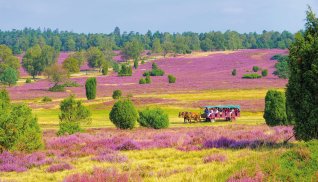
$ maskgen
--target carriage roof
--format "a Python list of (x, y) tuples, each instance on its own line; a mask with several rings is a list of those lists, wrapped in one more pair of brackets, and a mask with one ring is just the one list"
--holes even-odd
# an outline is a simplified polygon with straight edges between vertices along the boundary
[(218, 105), (214, 106), (205, 106), (202, 108), (208, 108), (209, 109), (213, 108), (226, 109), (240, 109), (240, 106), (238, 105)]

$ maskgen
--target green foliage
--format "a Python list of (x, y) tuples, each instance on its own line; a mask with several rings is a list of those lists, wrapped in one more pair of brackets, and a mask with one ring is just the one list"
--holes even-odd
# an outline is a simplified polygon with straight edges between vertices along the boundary
[(88, 78), (86, 81), (85, 87), (86, 91), (86, 96), (88, 100), (92, 100), (96, 98), (96, 87), (97, 85), (96, 78)]
[(92, 47), (88, 49), (86, 53), (87, 61), (88, 61), (88, 65), (93, 68), (100, 68), (106, 61), (105, 55), (103, 53), (99, 48), (95, 47)]
[(150, 84), (151, 83), (151, 79), (149, 75), (147, 75), (145, 79), (146, 84)]
[(253, 73), (249, 74), (244, 74), (242, 78), (247, 79), (257, 79), (262, 77), (262, 76), (256, 73)]
[(16, 57), (12, 54), (12, 50), (8, 47), (4, 45), (0, 45), (0, 78), (2, 74), (6, 69), (10, 68), (14, 69), (17, 73), (17, 75), (19, 70), (20, 64), (20, 63), (17, 57)]
[(317, 116), (318, 110), (317, 94), (318, 88), (318, 57), (316, 56), (318, 53), (317, 45), (318, 37), (318, 20), (310, 8), (307, 12), (306, 25), (305, 32), (296, 34), (294, 43), (290, 46), (289, 53), (289, 62), (290, 74), (286, 92), (288, 107), (294, 118), (295, 123), (294, 130), (297, 139), (304, 140), (318, 139), (318, 120)]
[(144, 72), (143, 76), (148, 76), (146, 75), (155, 76), (162, 76), (166, 73), (161, 69), (154, 69), (149, 72)]
[(290, 71), (288, 64), (288, 56), (281, 56), (278, 60), (278, 61), (275, 65), (276, 70), (275, 70), (273, 74), (278, 76), (280, 78), (287, 79), (289, 77)]
[(175, 77), (172, 75), (168, 75), (168, 82), (171, 83), (175, 83), (176, 81), (176, 77)]
[(47, 90), (50, 90), (48, 91), (55, 92), (64, 92), (65, 90), (65, 89), (64, 85), (55, 85)]
[(163, 51), (160, 41), (160, 39), (156, 38), (155, 38), (152, 44), (152, 52), (157, 53), (161, 53)]
[(74, 81), (68, 81), (63, 84), (62, 85), (62, 86), (67, 87), (80, 87), (81, 85)]
[(118, 100), (114, 105), (109, 115), (109, 117), (112, 122), (117, 128), (124, 129), (130, 129), (134, 128), (136, 122), (139, 116), (138, 117), (138, 113), (135, 108), (133, 104), (130, 100)]
[(125, 43), (122, 49), (122, 53), (125, 58), (125, 59), (129, 60), (127, 59), (132, 59), (137, 60), (139, 59), (142, 52), (143, 52), (144, 48), (141, 42), (136, 39), (133, 40)]
[(44, 73), (47, 75), (49, 80), (53, 83), (54, 83), (54, 86), (58, 85), (60, 82), (64, 82), (68, 79), (70, 75), (69, 74), (62, 66), (58, 64), (54, 64), (46, 68)]
[(262, 73), (262, 77), (266, 77), (268, 75), (268, 71), (269, 70), (265, 69), (263, 71), (262, 69), (261, 75)]
[(10, 104), (10, 100), (9, 95), (7, 91), (8, 90), (3, 89), (1, 90), (0, 91), (0, 114), (1, 116), (1, 112), (5, 112), (8, 107), (9, 109)]
[(257, 66), (253, 66), (252, 70), (255, 72), (259, 72), (258, 71), (260, 68)]
[(146, 80), (143, 78), (142, 77), (139, 81), (139, 84), (146, 84)]
[(63, 68), (69, 72), (70, 73), (76, 73), (80, 72), (80, 66), (77, 59), (72, 57), (68, 57), (70, 58), (65, 59), (63, 63)]
[(158, 65), (154, 62), (153, 64), (152, 62), (152, 68), (153, 70), (158, 69), (159, 69)]
[(118, 72), (118, 76), (132, 76), (132, 67), (130, 65), (126, 64), (122, 64), (121, 67), (120, 71)]
[(84, 63), (85, 59), (84, 55), (85, 55), (84, 51), (80, 51), (76, 52), (68, 56), (70, 57), (67, 58), (73, 58), (77, 60), (78, 66), (79, 67)]
[(143, 60), (142, 59), (141, 64), (145, 64), (145, 61)]
[(16, 70), (10, 67), (8, 67), (8, 69), (7, 67), (1, 75), (0, 78), (1, 83), (6, 84), (10, 86), (16, 84), (16, 83), (18, 79), (18, 74)]
[(113, 90), (112, 98), (115, 99), (120, 99), (122, 96), (122, 91), (120, 90), (115, 90), (114, 92)]
[(107, 75), (108, 73), (108, 63), (107, 62), (103, 64), (102, 69), (102, 75)]
[(32, 82), (31, 78), (27, 78), (25, 82), (26, 83), (31, 83)]
[(60, 128), (57, 134), (59, 135), (70, 134), (76, 133), (81, 131), (80, 124), (82, 122), (90, 122), (91, 120), (91, 113), (89, 109), (84, 106), (83, 106), (81, 101), (77, 101), (73, 95), (71, 95), (71, 96), (63, 100), (60, 104), (60, 109), (61, 113), (59, 114), (60, 124), (59, 122)]
[(27, 152), (31, 152), (40, 148), (43, 147), (42, 134), (40, 128), (38, 124), (37, 118), (32, 115), (32, 111), (27, 105), (21, 104), (17, 104), (11, 105), (9, 102), (9, 107), (7, 111), (0, 114), (0, 149)]
[(236, 76), (237, 72), (236, 68), (235, 70), (234, 68), (232, 71), (232, 76)]
[(169, 119), (168, 114), (163, 111), (163, 110), (159, 108), (151, 109), (148, 108), (144, 110), (139, 112), (139, 117), (138, 122), (139, 122), (141, 126), (157, 129), (166, 128), (169, 126)]
[(42, 102), (52, 102), (52, 98), (46, 96), (42, 98)]
[(266, 95), (265, 100), (265, 105), (264, 118), (266, 122), (269, 126), (284, 125), (290, 124), (287, 122), (286, 105), (286, 101), (285, 94), (282, 92), (274, 90), (269, 90)]
[(137, 69), (139, 65), (138, 64), (138, 60), (134, 60), (134, 68)]
[(278, 60), (282, 58), (280, 57), (284, 57), (284, 56), (280, 54), (278, 54), (274, 55), (272, 58), (271, 56), (271, 60)]
[(113, 71), (118, 73), (120, 70), (119, 64), (114, 62), (112, 68), (113, 66)]
[(35, 45), (27, 50), (23, 58), (23, 66), (30, 75), (34, 77), (33, 78), (43, 72), (46, 67), (54, 64), (58, 55), (58, 52), (51, 47), (47, 45), (45, 45), (42, 47), (39, 46), (41, 45)]

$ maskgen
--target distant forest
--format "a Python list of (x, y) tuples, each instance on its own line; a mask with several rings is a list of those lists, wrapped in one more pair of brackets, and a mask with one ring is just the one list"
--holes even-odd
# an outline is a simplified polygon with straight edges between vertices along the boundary
[(97, 47), (103, 50), (121, 50), (126, 42), (138, 41), (140, 46), (141, 44), (145, 50), (151, 50), (156, 53), (163, 52), (172, 52), (180, 54), (190, 53), (193, 51), (227, 50), (269, 48), (277, 48), (284, 49), (289, 47), (294, 40), (294, 34), (287, 31), (280, 32), (272, 31), (264, 31), (260, 34), (256, 33), (247, 33), (241, 34), (235, 31), (225, 31), (227, 32), (214, 31), (203, 33), (186, 32), (182, 33), (163, 33), (158, 31), (154, 32), (148, 31), (145, 35), (137, 32), (121, 32), (117, 26), (112, 33), (106, 34), (99, 33), (89, 34), (78, 33), (47, 29), (38, 29), (26, 28), (22, 30), (0, 31), (0, 45), (3, 44), (11, 48), (14, 54), (19, 54), (36, 45), (49, 45), (58, 51), (75, 51), (86, 50), (91, 47)]

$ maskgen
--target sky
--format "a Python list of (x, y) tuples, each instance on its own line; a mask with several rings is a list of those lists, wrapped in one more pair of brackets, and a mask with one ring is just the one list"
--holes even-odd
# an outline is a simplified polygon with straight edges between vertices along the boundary
[(147, 30), (173, 33), (186, 31), (201, 32), (234, 30), (241, 33), (269, 31), (282, 31), (286, 30), (294, 33), (304, 28), (307, 5), (311, 6), (314, 12), (318, 12), (318, 0), (0, 0), (0, 30), (23, 29), (24, 27), (39, 28), (48, 28), (81, 33), (111, 33), (117, 25), (123, 31), (133, 31), (143, 33), (149, 31)]

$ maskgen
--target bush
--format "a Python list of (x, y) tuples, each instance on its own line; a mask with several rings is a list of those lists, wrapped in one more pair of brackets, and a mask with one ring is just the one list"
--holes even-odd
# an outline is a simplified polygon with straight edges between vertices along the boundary
[(236, 68), (235, 70), (234, 68), (232, 71), (232, 76), (236, 76), (237, 72)]
[(113, 66), (113, 71), (118, 73), (120, 70), (119, 64), (117, 63), (113, 63), (113, 64), (112, 68)]
[(31, 83), (31, 81), (32, 83), (31, 78), (27, 78), (25, 82), (26, 83)]
[(255, 72), (257, 72), (260, 68), (257, 66), (253, 66), (252, 70)]
[(146, 84), (146, 80), (143, 78), (142, 77), (139, 81), (139, 84)]
[(257, 79), (263, 77), (261, 75), (254, 73), (250, 74), (244, 74), (242, 78), (247, 79)]
[(59, 124), (60, 128), (57, 134), (62, 135), (66, 133), (71, 134), (82, 131), (81, 130), (80, 125), (81, 122), (90, 122), (91, 120), (91, 114), (90, 110), (83, 106), (81, 101), (76, 101), (74, 96), (72, 94), (71, 96), (63, 100), (60, 104), (60, 111), (61, 111), (59, 115), (60, 122)]
[(139, 65), (138, 64), (138, 60), (134, 60), (134, 68), (137, 69)]
[(176, 81), (176, 77), (175, 77), (172, 75), (168, 75), (168, 79), (169, 83), (175, 83)]
[(159, 69), (158, 65), (156, 63), (152, 63), (152, 69), (154, 70), (155, 69)]
[(165, 113), (162, 109), (158, 108), (154, 109), (146, 109), (140, 112), (139, 113), (139, 117), (138, 121), (142, 127), (148, 127), (156, 129), (167, 128), (169, 125), (169, 119), (167, 113)]
[(8, 90), (3, 89), (1, 90), (0, 91), (0, 114), (1, 116), (1, 112), (5, 111), (10, 105), (10, 100), (9, 95), (7, 91)]
[(266, 69), (261, 71), (263, 72), (261, 73), (263, 77), (266, 77), (268, 74), (268, 70)]
[(150, 76), (162, 76), (166, 73), (161, 69), (154, 69), (150, 72)]
[(52, 99), (49, 97), (46, 96), (42, 98), (42, 102), (52, 102)]
[(88, 78), (86, 81), (85, 87), (86, 89), (86, 96), (88, 100), (92, 100), (96, 98), (96, 87), (97, 83), (96, 82), (96, 78)]
[(277, 54), (272, 57), (271, 58), (270, 60), (278, 60), (283, 56), (281, 54)]
[(110, 111), (109, 117), (112, 122), (117, 128), (124, 129), (130, 129), (134, 128), (136, 122), (138, 118), (138, 113), (135, 108), (133, 104), (130, 100), (120, 100), (116, 102), (112, 108), (111, 113)]
[(118, 76), (132, 76), (132, 67), (129, 65), (125, 64), (124, 63), (121, 67), (120, 71), (118, 72)]
[(289, 77), (290, 73), (290, 69), (288, 65), (288, 56), (281, 56), (278, 60), (278, 61), (275, 65), (276, 70), (275, 70), (273, 74), (278, 76), (280, 78), (287, 79)]
[(116, 90), (114, 91), (113, 92), (112, 97), (113, 99), (117, 99), (121, 98), (122, 94), (122, 91), (120, 90)]
[(106, 63), (104, 63), (102, 67), (102, 75), (107, 75), (108, 73), (108, 64)]
[(141, 64), (145, 64), (145, 61), (143, 60), (142, 59)]
[(65, 91), (65, 87), (62, 85), (54, 85), (53, 87), (49, 88), (49, 91), (54, 92), (64, 92)]
[(287, 122), (286, 105), (286, 101), (285, 94), (282, 92), (275, 90), (269, 90), (266, 95), (265, 100), (265, 107), (264, 116), (263, 116), (266, 122), (269, 126), (283, 125), (287, 125), (288, 124)]
[(27, 105), (23, 104), (17, 104), (11, 105), (9, 101), (6, 112), (0, 111), (0, 154), (2, 150), (11, 150), (16, 151), (31, 152), (40, 148), (43, 146), (42, 138), (42, 134), (39, 126), (37, 118), (32, 115), (32, 111)]
[(147, 75), (145, 79), (145, 83), (148, 84), (152, 83), (151, 82), (151, 79), (149, 75)]
[(81, 85), (76, 82), (67, 82), (61, 85), (64, 87), (78, 87)]
[(143, 76), (150, 76), (151, 71), (145, 71), (143, 74)]

